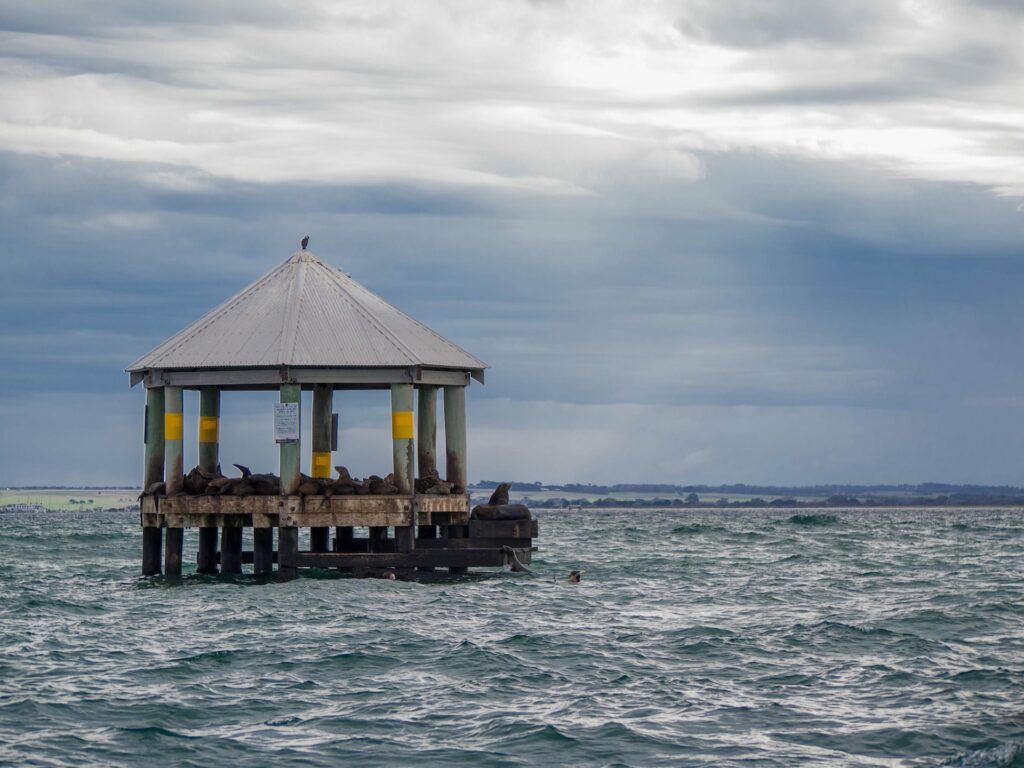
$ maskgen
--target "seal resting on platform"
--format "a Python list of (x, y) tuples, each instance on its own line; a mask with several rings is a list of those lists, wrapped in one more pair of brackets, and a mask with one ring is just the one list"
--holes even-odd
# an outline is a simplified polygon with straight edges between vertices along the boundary
[(185, 477), (183, 485), (183, 489), (188, 492), (194, 494), (200, 494), (205, 493), (209, 482), (217, 476), (206, 473), (198, 466), (195, 466)]
[(509, 505), (509, 491), (511, 488), (511, 483), (504, 482), (499, 484), (492, 494), (487, 504), (489, 506), (494, 506)]
[(368, 488), (370, 494), (383, 495), (392, 495), (398, 493), (398, 489), (394, 482), (393, 474), (389, 474), (386, 478), (381, 478), (373, 474), (367, 481)]
[(164, 495), (166, 488), (164, 481), (159, 481), (154, 483), (153, 483), (140, 494), (139, 498), (140, 500), (145, 496)]
[(416, 493), (438, 495), (446, 495), (452, 493), (453, 485), (441, 479), (436, 469), (430, 471), (423, 476), (416, 479), (414, 485)]
[(489, 504), (475, 506), (471, 513), (471, 519), (480, 520), (527, 520), (532, 519), (529, 508), (521, 504), (512, 504), (494, 505)]

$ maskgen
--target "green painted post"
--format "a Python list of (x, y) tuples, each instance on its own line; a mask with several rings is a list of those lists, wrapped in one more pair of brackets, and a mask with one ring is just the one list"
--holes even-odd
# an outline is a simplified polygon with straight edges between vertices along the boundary
[[(165, 448), (165, 475), (166, 493), (170, 496), (183, 491), (183, 393), (181, 387), (170, 386), (165, 388), (165, 417), (164, 426)], [(183, 529), (168, 527), (166, 531), (164, 558), (164, 572), (166, 576), (180, 577), (183, 541)]]
[[(280, 469), (281, 495), (295, 495), (298, 491), (298, 487), (300, 483), (300, 459), (301, 439), (299, 440), (280, 443)], [(301, 388), (296, 384), (283, 384), (280, 389), (280, 402), (300, 404)], [(299, 421), (301, 425), (301, 412)]]
[[(465, 386), (444, 386), (444, 410), (446, 445), (446, 480), (453, 485), (453, 493), (467, 493), (465, 390)], [(468, 526), (458, 525), (448, 525), (447, 530), (448, 538), (466, 538)], [(449, 567), (449, 574), (461, 574), (468, 570), (464, 567)]]
[[(316, 384), (313, 389), (311, 449), (311, 469), (313, 478), (329, 479), (332, 473), (332, 454), (331, 449), (332, 427), (332, 401), (333, 387), (329, 384)], [(330, 529), (326, 527), (315, 527), (310, 530), (311, 552), (327, 552), (329, 548)]]
[[(400, 494), (412, 494), (414, 490), (414, 458), (415, 450), (414, 441), (413, 386), (409, 384), (393, 384), (391, 388), (392, 416), (393, 460), (395, 483)], [(395, 526), (395, 539), (396, 551), (407, 553), (414, 549), (414, 521), (412, 517), (415, 513), (410, 506), (410, 518), (407, 525)]]
[[(163, 387), (152, 387), (147, 389), (147, 404), (146, 408), (144, 477), (143, 486), (144, 491), (163, 480), (164, 464), (164, 413), (165, 399)], [(143, 526), (142, 576), (161, 574), (162, 528), (155, 526)]]
[[(200, 397), (198, 436), (198, 452), (199, 466), (202, 471), (209, 474), (217, 474), (219, 470), (219, 438), (220, 390), (214, 386), (204, 386), (199, 389)], [(197, 569), (198, 573), (216, 574), (219, 569), (217, 556), (219, 531), (217, 527), (200, 527), (199, 532), (199, 552)]]
[(395, 483), (400, 494), (411, 494), (413, 490), (414, 454), (413, 397), (413, 388), (411, 384), (392, 384), (391, 389), (392, 414), (393, 460)]
[(183, 395), (181, 387), (170, 386), (165, 388), (165, 413), (164, 426), (165, 448), (165, 479), (167, 495), (169, 496), (182, 491), (184, 474), (183, 469)]
[(200, 390), (200, 404), (198, 437), (199, 445), (198, 455), (200, 469), (206, 473), (216, 473), (219, 465), (219, 429), (220, 407), (220, 392), (218, 388), (213, 386), (202, 386)]
[(465, 391), (465, 386), (444, 386), (444, 412), (446, 447), (446, 480), (459, 488), (461, 493), (465, 493), (467, 485)]
[[(280, 464), (281, 496), (297, 495), (300, 480), (301, 439), (294, 441), (280, 443)], [(279, 527), (278, 538), (279, 564), (278, 573), (279, 581), (288, 581), (297, 578), (297, 569), (292, 563), (292, 558), (298, 551), (298, 529), (293, 526), (285, 527)], [(280, 403), (301, 403), (301, 387), (296, 384), (282, 384), (280, 390)]]
[(427, 476), (437, 468), (436, 457), (436, 418), (437, 386), (429, 385), (422, 385), (419, 389), (417, 403), (417, 444), (418, 476), (422, 478)]

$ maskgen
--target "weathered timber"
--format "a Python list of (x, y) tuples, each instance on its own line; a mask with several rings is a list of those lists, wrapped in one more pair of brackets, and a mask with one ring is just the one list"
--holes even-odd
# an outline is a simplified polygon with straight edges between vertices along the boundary
[(166, 532), (164, 558), (164, 575), (171, 577), (180, 577), (182, 572), (183, 534), (183, 530), (180, 526), (173, 528), (168, 528)]
[[(164, 425), (165, 413), (165, 395), (163, 387), (154, 387), (147, 390), (147, 403), (145, 417), (145, 453), (143, 491), (163, 480), (165, 455)], [(158, 524), (148, 524), (143, 515), (143, 533), (142, 576), (158, 575), (161, 571), (161, 554), (163, 533)], [(142, 507), (143, 511), (147, 500), (144, 496)]]
[[(467, 538), (467, 526), (461, 525), (448, 525), (445, 530), (447, 537), (453, 539)], [(466, 566), (456, 564), (447, 562), (449, 574), (454, 575), (466, 574)]]
[(310, 549), (314, 552), (329, 552), (329, 539), (330, 527), (323, 527), (314, 527), (310, 528)]
[(479, 537), (504, 538), (536, 538), (538, 534), (537, 520), (470, 520), (468, 526), (468, 534), (471, 539)]
[(396, 526), (394, 529), (395, 536), (394, 538), (396, 551), (408, 553), (413, 551), (415, 547), (414, 528), (410, 525), (404, 526)]
[(369, 552), (382, 552), (393, 547), (393, 542), (389, 542), (388, 537), (388, 528), (385, 526), (370, 526), (368, 530)]
[(463, 524), (469, 522), (470, 508), (469, 496), (465, 494), (445, 495), (427, 495), (417, 494), (413, 499), (417, 525), (436, 525)]
[[(311, 425), (311, 473), (313, 478), (326, 479), (331, 477), (333, 464), (331, 447), (332, 429), (332, 401), (333, 389), (330, 384), (315, 384), (313, 390), (313, 403)], [(311, 549), (316, 552), (327, 552), (329, 548), (329, 527), (315, 527), (310, 530)]]
[(333, 497), (309, 496), (300, 499), (294, 510), (288, 509), (282, 511), (279, 524), (305, 527), (323, 526), (336, 527), (381, 527), (410, 525), (412, 521), (412, 502), (409, 496), (381, 496), (362, 495), (358, 496), (337, 496)]
[(284, 582), (296, 579), (298, 574), (295, 559), (298, 554), (298, 528), (291, 526), (278, 528), (278, 561), (279, 565), (278, 572), (279, 581)]
[(351, 526), (337, 526), (335, 529), (335, 534), (332, 551), (339, 551), (343, 552), (352, 550), (345, 548), (350, 546), (354, 539), (354, 528)]
[[(256, 553), (254, 550), (241, 550), (241, 561), (243, 565), (251, 564), (255, 565), (257, 560)], [(269, 554), (271, 564), (278, 562), (278, 554), (276, 550), (272, 550)], [(215, 562), (219, 564), (220, 561), (219, 552)], [(254, 572), (259, 573), (259, 571), (255, 571)]]
[(437, 385), (422, 385), (418, 388), (417, 405), (417, 468), (419, 477), (426, 477), (437, 471), (436, 450), (436, 423)]
[(221, 546), (221, 555), (220, 559), (222, 572), (226, 574), (240, 574), (242, 570), (241, 552), (242, 548), (242, 527), (226, 526), (222, 529)]
[(254, 574), (258, 575), (271, 573), (275, 562), (276, 554), (273, 550), (273, 528), (253, 528), (253, 544), (254, 548), (251, 554), (251, 560), (246, 560), (246, 552), (242, 553), (242, 562), (252, 562), (254, 566)]
[(414, 470), (414, 433), (413, 388), (411, 384), (393, 384), (391, 389), (393, 454), (393, 466), (394, 482), (400, 494), (409, 495), (413, 494)]
[(416, 549), (455, 549), (478, 548), (493, 548), (500, 549), (505, 546), (511, 547), (515, 549), (526, 548), (531, 548), (533, 539), (527, 538), (519, 538), (490, 537), (477, 539), (461, 538), (417, 539)]
[[(281, 494), (285, 496), (296, 494), (300, 481), (301, 437), (299, 440), (280, 443), (280, 480)], [(299, 405), (301, 411), (301, 387), (296, 384), (282, 384), (280, 388), (280, 400), (281, 404), (292, 403)], [(299, 423), (301, 426), (301, 413), (300, 411)]]
[(161, 561), (162, 535), (163, 529), (157, 526), (144, 525), (143, 530), (142, 575), (147, 576), (157, 575), (161, 573)]
[(166, 488), (166, 494), (169, 496), (182, 491), (184, 475), (183, 462), (183, 393), (181, 387), (165, 387), (165, 424), (164, 428), (165, 442), (165, 469), (164, 476)]
[[(219, 440), (220, 390), (214, 386), (202, 386), (199, 392), (200, 397), (198, 435), (198, 452), (199, 468), (208, 475), (215, 475), (219, 469)], [(212, 541), (212, 552), (216, 555), (218, 532), (215, 526), (200, 527), (199, 538), (199, 551), (210, 550)], [(204, 559), (197, 570), (201, 573), (217, 573), (217, 563)]]
[(204, 574), (216, 574), (218, 570), (219, 559), (218, 544), (218, 527), (207, 526), (199, 528), (199, 537), (197, 557), (197, 572)]
[(445, 386), (443, 390), (446, 449), (446, 480), (458, 488), (465, 489), (467, 485), (465, 394), (465, 386)]
[(211, 386), (200, 387), (200, 398), (198, 440), (198, 456), (200, 469), (207, 474), (211, 474), (217, 471), (219, 463), (219, 429), (220, 407), (220, 393), (217, 387)]
[[(410, 553), (319, 553), (297, 552), (287, 557), (282, 551), (279, 556), (281, 567), (356, 568), (427, 567), (457, 567), (463, 569), (470, 567), (501, 567), (507, 563), (507, 556), (503, 551), (489, 548), (467, 548), (455, 550), (427, 549), (414, 551)], [(525, 554), (519, 554), (521, 561)]]

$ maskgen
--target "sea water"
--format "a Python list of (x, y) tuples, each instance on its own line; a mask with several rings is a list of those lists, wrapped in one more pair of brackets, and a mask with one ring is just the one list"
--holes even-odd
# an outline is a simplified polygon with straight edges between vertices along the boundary
[[(1024, 765), (1024, 521), (1020, 510), (636, 511), (539, 512), (541, 536), (531, 575), (500, 572), (406, 583), (314, 572), (289, 583), (194, 575), (195, 531), (186, 533), (186, 576), (179, 581), (139, 577), (140, 539), (137, 516), (127, 512), (0, 515), (0, 765), (556, 766)], [(572, 568), (585, 569), (581, 585), (565, 583)]]

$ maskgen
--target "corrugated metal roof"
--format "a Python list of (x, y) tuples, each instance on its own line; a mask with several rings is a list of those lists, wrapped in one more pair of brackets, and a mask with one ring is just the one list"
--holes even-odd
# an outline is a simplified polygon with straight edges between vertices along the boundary
[(418, 366), (479, 371), (489, 366), (372, 293), (340, 270), (333, 268), (308, 251), (299, 251), (242, 291), (130, 365), (125, 371), (136, 372), (151, 369), (258, 368), (283, 366), (348, 367), (368, 368)]

